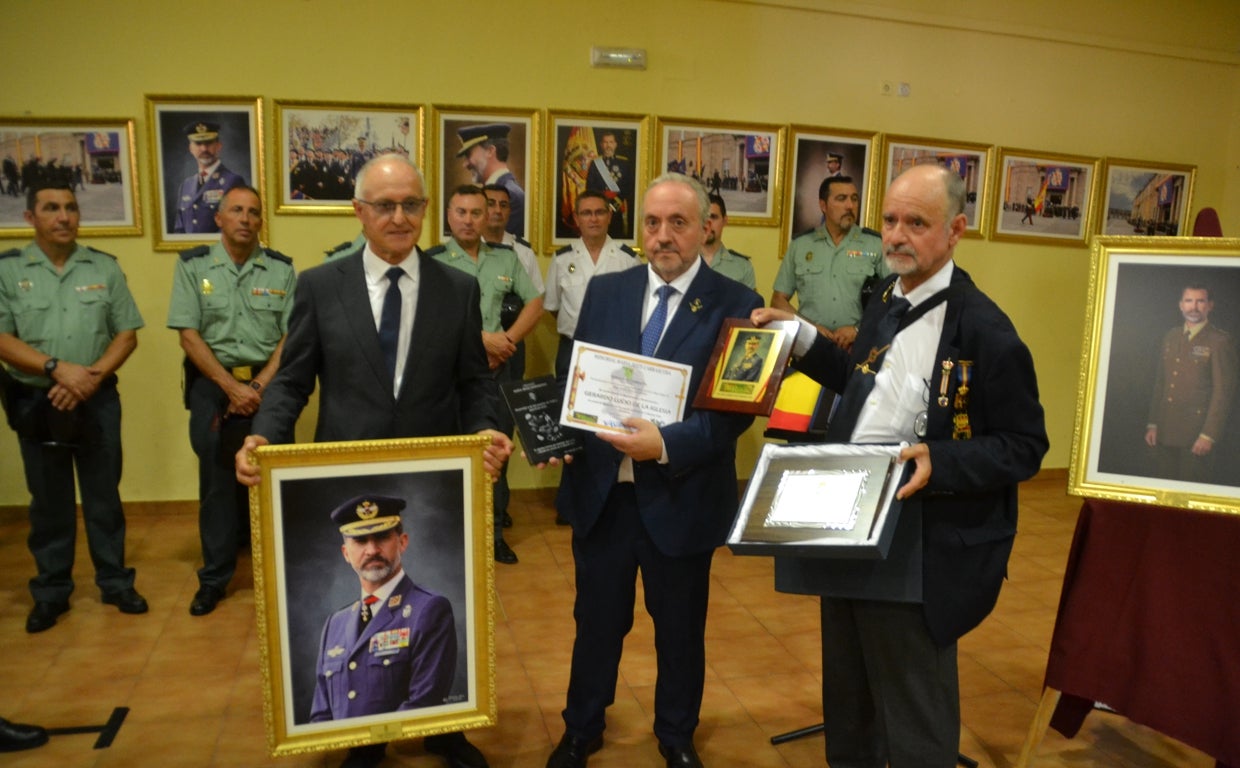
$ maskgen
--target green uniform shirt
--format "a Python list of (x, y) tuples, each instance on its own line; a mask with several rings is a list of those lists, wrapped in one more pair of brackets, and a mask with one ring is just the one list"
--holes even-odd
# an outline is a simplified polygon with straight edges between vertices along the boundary
[(501, 319), (501, 309), (504, 294), (515, 293), (526, 303), (543, 295), (535, 287), (516, 254), (510, 247), (480, 241), (478, 258), (476, 262), (451, 238), (446, 242), (427, 251), (427, 255), (474, 276), (479, 282), (482, 320), (482, 330), (489, 332), (498, 332), (502, 330)]
[(756, 289), (756, 283), (755, 272), (748, 256), (730, 251), (726, 246), (721, 244), (719, 249), (710, 265), (712, 269), (727, 277), (742, 283), (751, 289)]
[(833, 330), (845, 326), (857, 325), (861, 317), (860, 290), (866, 279), (872, 275), (887, 276), (889, 272), (882, 254), (881, 237), (860, 226), (853, 226), (836, 246), (824, 225), (793, 238), (774, 282), (774, 291), (798, 297), (797, 310), (811, 321)]
[[(0, 333), (11, 334), (37, 350), (62, 360), (89, 366), (99, 359), (118, 333), (143, 327), (144, 322), (129, 290), (122, 270), (114, 257), (78, 244), (59, 273), (37, 244), (32, 242), (19, 251), (15, 249), (0, 255)], [(11, 374), (22, 383), (42, 388), (52, 386), (47, 376), (28, 374), (14, 369)]]
[(236, 265), (219, 242), (183, 252), (175, 267), (167, 327), (175, 329), (192, 329), (198, 331), (221, 365), (227, 368), (265, 363), (287, 331), (296, 279), (291, 260), (279, 253), (257, 247), (244, 264)]

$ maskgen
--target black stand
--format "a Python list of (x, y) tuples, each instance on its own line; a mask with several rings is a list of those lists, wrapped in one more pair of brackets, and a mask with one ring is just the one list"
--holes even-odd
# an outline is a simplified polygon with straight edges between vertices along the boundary
[[(769, 740), (772, 745), (778, 745), (804, 737), (823, 732), (825, 725), (822, 723), (773, 736)], [(978, 768), (978, 762), (962, 754), (958, 754), (958, 764), (970, 768)]]

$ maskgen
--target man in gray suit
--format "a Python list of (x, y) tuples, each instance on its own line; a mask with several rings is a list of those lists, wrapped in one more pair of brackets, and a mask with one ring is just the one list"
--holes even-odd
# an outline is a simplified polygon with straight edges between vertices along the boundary
[[(259, 469), (248, 461), (248, 454), (263, 444), (293, 442), (295, 424), (317, 382), (321, 392), (315, 442), (438, 436), (478, 432), (493, 438), (483, 461), (494, 478), (513, 448), (510, 440), (495, 428), (497, 403), (482, 342), (478, 282), (473, 278), (424, 256), (417, 247), (427, 202), (423, 175), (411, 161), (399, 154), (384, 154), (364, 164), (356, 179), (353, 206), (366, 239), (350, 253), (300, 273), (280, 370), (267, 389), (248, 438), (236, 458), (238, 481), (251, 486), (259, 483)], [(426, 751), (443, 756), (451, 768), (486, 768), (486, 759), (461, 733), (427, 736)], [(384, 745), (354, 748), (342, 767), (376, 766), (383, 758)]]

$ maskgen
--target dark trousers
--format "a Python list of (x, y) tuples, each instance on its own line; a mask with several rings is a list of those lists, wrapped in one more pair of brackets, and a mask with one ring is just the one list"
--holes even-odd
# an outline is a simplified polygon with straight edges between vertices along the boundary
[(555, 363), (555, 375), (558, 381), (567, 381), (569, 367), (573, 342), (573, 338), (560, 334), (559, 339)]
[[(519, 375), (515, 375), (511, 359), (494, 371), (496, 406), (496, 414), (499, 430), (510, 438), (513, 436), (515, 427), (510, 410), (500, 389), (500, 384), (520, 379)], [(509, 462), (505, 462), (501, 468), (499, 477), (493, 486), (493, 509), (495, 540), (499, 542), (503, 537), (502, 518), (509, 508), (510, 492), (507, 476)], [(523, 371), (524, 359), (520, 363)]]
[(24, 438), (19, 440), (28, 490), (31, 494), (29, 546), (37, 567), (37, 574), (29, 583), (34, 600), (44, 602), (66, 602), (75, 587), (72, 577), (77, 526), (74, 472), (76, 468), (90, 555), (95, 569), (95, 581), (102, 592), (114, 593), (134, 586), (135, 570), (125, 567), (125, 521), (118, 486), (123, 465), (120, 434), (121, 406), (115, 383), (105, 383), (90, 400), (80, 405), (81, 431), (75, 446), (55, 446)]
[(576, 628), (567, 701), (563, 716), (568, 734), (591, 740), (605, 730), (605, 709), (613, 703), (624, 638), (632, 627), (637, 575), (641, 572), (646, 608), (654, 623), (657, 661), (654, 732), (661, 743), (681, 747), (690, 746), (698, 721), (704, 684), (706, 615), (713, 550), (684, 558), (662, 555), (650, 538), (639, 516), (632, 483), (614, 485), (602, 514), (586, 538), (573, 537), (577, 592), (574, 610)]
[(242, 506), (240, 500), (245, 498), (245, 489), (236, 482), (233, 459), (221, 447), (221, 431), (229, 400), (221, 388), (203, 375), (191, 383), (188, 399), (190, 414), (189, 432), (191, 444), (199, 463), (199, 528), (204, 563), (198, 574), (200, 584), (224, 591), (235, 572)]
[(939, 648), (930, 637), (920, 604), (822, 597), (821, 606), (823, 671), (823, 701), (827, 764), (835, 768), (954, 768), (958, 757), (960, 722), (956, 644)]

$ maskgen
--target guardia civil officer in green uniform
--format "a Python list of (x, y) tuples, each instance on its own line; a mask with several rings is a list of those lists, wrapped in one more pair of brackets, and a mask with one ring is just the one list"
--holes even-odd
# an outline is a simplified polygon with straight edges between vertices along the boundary
[[(859, 197), (857, 186), (849, 176), (837, 176), (824, 179), (819, 189), (819, 204), (824, 216), (823, 225), (794, 237), (780, 266), (773, 288), (771, 303), (772, 308), (795, 311), (815, 324), (819, 331), (846, 350), (851, 348), (862, 312), (860, 297), (862, 285), (871, 275), (886, 276), (889, 272), (883, 257), (881, 237), (858, 223)], [(798, 296), (799, 309), (794, 308), (790, 301), (794, 294)]]
[[(496, 374), (496, 392), (501, 430), (511, 437), (513, 430), (511, 416), (498, 389), (499, 383), (508, 379), (507, 363), (516, 350), (516, 344), (532, 331), (544, 311), (542, 292), (536, 288), (512, 248), (505, 245), (487, 243), (482, 236), (487, 209), (487, 201), (483, 188), (473, 185), (462, 185), (455, 190), (448, 202), (447, 217), (452, 237), (442, 244), (427, 251), (428, 256), (475, 276), (479, 283), (483, 341), (491, 370)], [(501, 522), (507, 511), (509, 495), (505, 465), (494, 487), (495, 560), (510, 564), (517, 562), (517, 556), (503, 539)], [(501, 315), (504, 296), (512, 292), (524, 302), (523, 309), (505, 330)]]
[(136, 331), (144, 324), (115, 257), (76, 243), (80, 214), (74, 193), (68, 185), (28, 189), (24, 218), (35, 230), (35, 240), (22, 249), (0, 253), (0, 360), (6, 365), (3, 386), (8, 417), (18, 436), (28, 489), (31, 493), (29, 546), (38, 571), (29, 584), (35, 604), (26, 621), (27, 633), (47, 631), (69, 607), (77, 525), (74, 474), (76, 470), (89, 549), (103, 601), (127, 613), (146, 613), (147, 602), (134, 588), (135, 570), (125, 567), (125, 521), (118, 489), (122, 463), (120, 435), (121, 409), (116, 372), (137, 346)]
[(190, 604), (190, 614), (201, 617), (215, 609), (235, 571), (242, 516), (246, 509), (246, 489), (236, 482), (232, 459), (249, 429), (250, 418), (261, 404), (263, 389), (276, 374), (291, 307), (296, 279), (290, 258), (258, 244), (263, 218), (260, 195), (250, 186), (235, 186), (222, 196), (215, 219), (221, 233), (220, 242), (183, 251), (175, 269), (167, 327), (178, 330), (185, 355), (185, 401), (190, 413), (190, 441), (199, 461), (200, 533), (204, 566), (197, 572), (200, 585)]
[(702, 257), (711, 268), (723, 275), (742, 283), (751, 289), (756, 289), (756, 280), (753, 267), (748, 256), (730, 250), (722, 243), (722, 233), (727, 223), (727, 211), (725, 202), (719, 194), (709, 194), (710, 212), (707, 222), (706, 237), (702, 250)]

